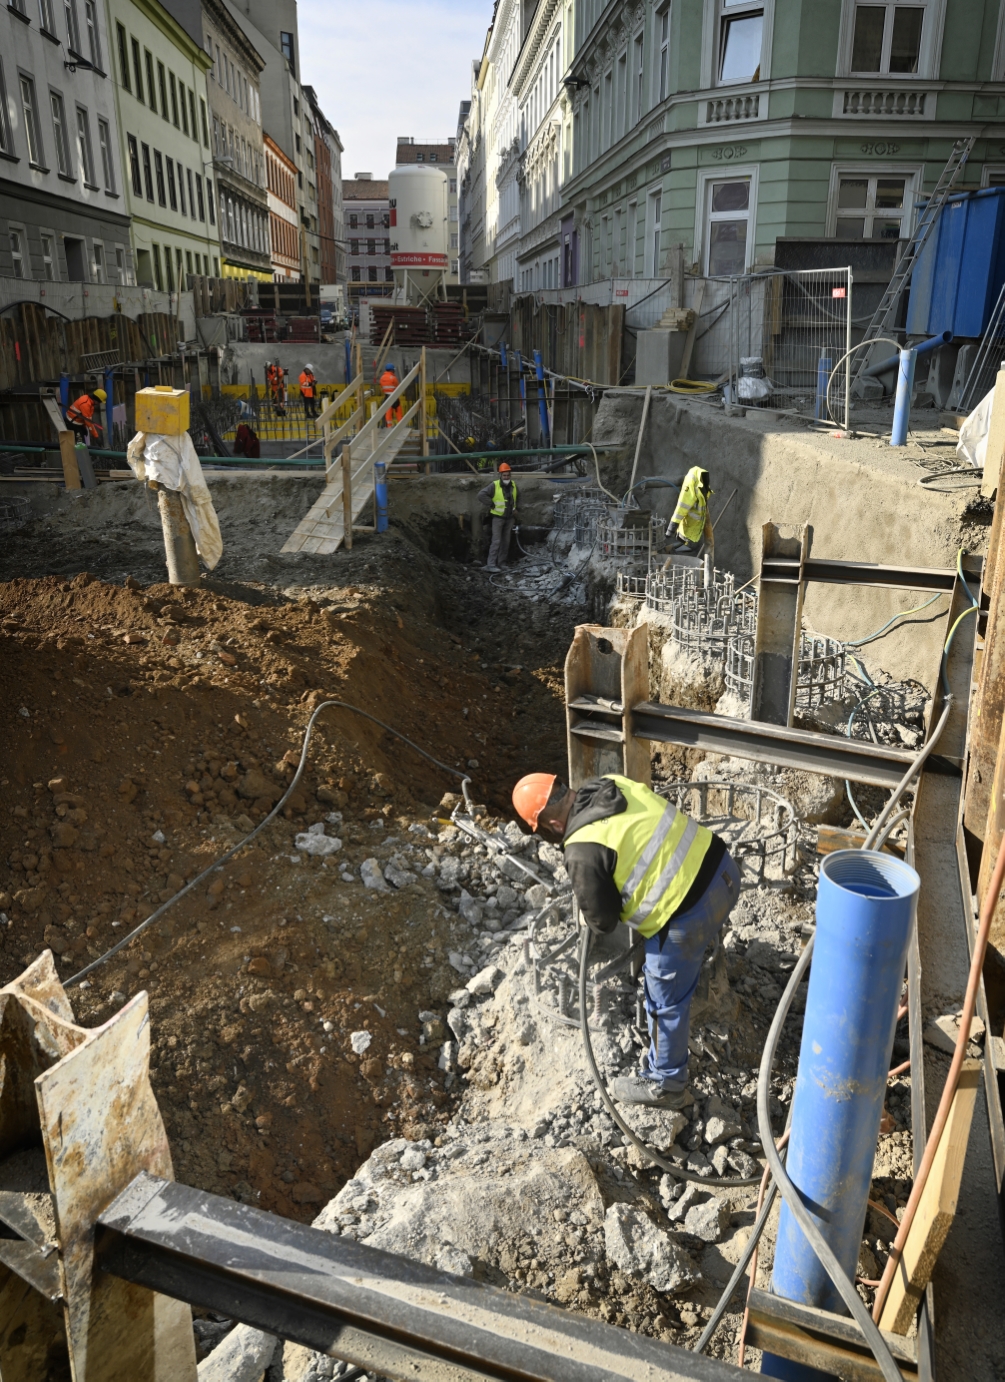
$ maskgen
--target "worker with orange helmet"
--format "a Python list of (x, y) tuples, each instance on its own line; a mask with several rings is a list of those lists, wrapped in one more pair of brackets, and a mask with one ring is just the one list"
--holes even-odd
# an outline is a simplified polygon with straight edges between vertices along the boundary
[(518, 493), (516, 484), (513, 480), (511, 468), (506, 462), (502, 462), (495, 478), (478, 493), (478, 501), (488, 511), (492, 521), (492, 531), (491, 542), (485, 569), (490, 572), (498, 572), (507, 559), (512, 532), (517, 518), (517, 505)]
[[(399, 385), (396, 369), (392, 362), (388, 361), (380, 378), (380, 388), (385, 396), (389, 396), (395, 392)], [(403, 411), (400, 397), (385, 413), (385, 425), (389, 427), (402, 420)]]
[(596, 934), (611, 933), (623, 922), (645, 939), (644, 990), (651, 1040), (638, 1072), (616, 1078), (610, 1089), (620, 1102), (676, 1109), (694, 1102), (688, 1088), (688, 1044), (690, 1008), (706, 949), (715, 943), (739, 895), (740, 873), (723, 840), (639, 782), (615, 773), (593, 778), (574, 791), (553, 774), (534, 773), (520, 779), (512, 793), (516, 812), (542, 838), (563, 845), (565, 863), (579, 909), (589, 929)]
[(304, 403), (305, 418), (315, 418), (317, 414), (316, 389), (316, 379), (313, 366), (307, 362), (299, 377), (300, 393)]
[(107, 392), (103, 389), (99, 388), (82, 394), (66, 409), (65, 417), (68, 425), (79, 441), (88, 444), (99, 444), (102, 436), (101, 411), (107, 401)]

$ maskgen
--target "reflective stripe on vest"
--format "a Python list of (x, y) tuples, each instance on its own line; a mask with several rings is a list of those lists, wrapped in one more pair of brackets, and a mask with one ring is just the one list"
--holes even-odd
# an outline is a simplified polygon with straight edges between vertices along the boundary
[[(507, 503), (502, 482), (497, 479), (495, 483), (491, 516), (505, 517)], [(517, 490), (515, 482), (511, 481), (513, 507), (516, 508), (517, 496)]]
[(567, 837), (565, 843), (596, 843), (614, 850), (617, 856), (613, 879), (622, 898), (621, 920), (645, 936), (654, 935), (679, 908), (698, 873), (712, 839), (711, 832), (641, 784), (616, 774), (608, 774), (626, 797), (627, 810), (582, 827)]

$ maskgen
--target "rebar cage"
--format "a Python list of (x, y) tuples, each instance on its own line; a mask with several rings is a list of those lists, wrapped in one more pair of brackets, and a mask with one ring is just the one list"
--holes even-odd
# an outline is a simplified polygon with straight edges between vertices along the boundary
[[(802, 632), (801, 651), (797, 676), (796, 708), (810, 709), (841, 698), (845, 688), (845, 649), (843, 644), (829, 637)], [(725, 680), (727, 689), (748, 703), (752, 692), (755, 653), (755, 634), (751, 631), (738, 633), (730, 637), (726, 646)]]

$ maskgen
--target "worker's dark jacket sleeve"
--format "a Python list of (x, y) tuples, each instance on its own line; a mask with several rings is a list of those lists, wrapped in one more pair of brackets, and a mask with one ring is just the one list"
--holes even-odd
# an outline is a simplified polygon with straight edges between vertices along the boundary
[[(620, 893), (614, 881), (617, 851), (597, 843), (572, 841), (564, 847), (564, 859), (577, 902), (586, 923), (594, 933), (603, 934), (613, 932), (619, 924), (622, 905)], [(606, 778), (589, 780), (578, 791), (566, 828), (566, 839), (577, 830), (596, 821), (625, 811), (628, 803), (614, 782)]]
[(487, 509), (492, 507), (495, 482), (494, 478), (491, 482), (478, 492), (477, 498), (479, 503)]

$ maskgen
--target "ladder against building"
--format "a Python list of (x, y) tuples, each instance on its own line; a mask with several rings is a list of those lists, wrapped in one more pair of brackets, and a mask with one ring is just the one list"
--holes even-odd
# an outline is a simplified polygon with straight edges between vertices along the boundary
[(965, 166), (976, 140), (976, 136), (969, 136), (955, 141), (951, 155), (941, 173), (936, 186), (921, 212), (913, 235), (899, 261), (860, 343), (854, 350), (854, 364), (851, 371), (851, 385), (855, 386), (871, 352), (866, 348), (891, 329), (902, 293), (952, 191)]
[[(416, 441), (413, 420), (418, 428), (419, 456), (428, 455), (426, 407), (426, 361), (424, 348), (418, 362), (389, 396), (380, 396), (373, 416), (364, 421), (371, 399), (360, 375), (318, 418), (324, 430), (324, 452), (327, 482), (324, 491), (282, 547), (281, 552), (334, 553), (342, 543), (351, 550), (353, 528), (374, 494), (375, 466), (379, 462), (389, 467), (404, 449), (414, 452)], [(402, 400), (410, 388), (419, 394), (393, 426), (381, 428), (385, 414)], [(331, 423), (337, 409), (345, 411), (349, 390), (358, 398), (358, 405), (343, 424), (335, 430)], [(342, 442), (341, 458), (335, 459), (335, 447)]]

